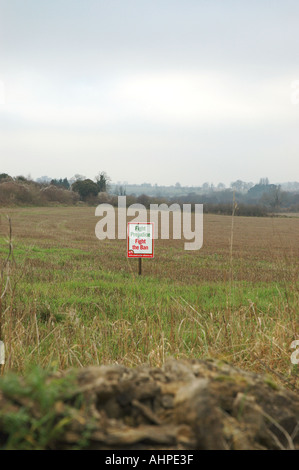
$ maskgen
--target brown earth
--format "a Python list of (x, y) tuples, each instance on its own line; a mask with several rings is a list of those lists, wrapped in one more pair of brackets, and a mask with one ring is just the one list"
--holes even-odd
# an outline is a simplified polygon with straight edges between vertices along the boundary
[[(77, 446), (83, 435), (87, 438), (83, 448), (102, 450), (137, 450), (141, 449), (186, 450), (225, 449), (230, 450), (299, 449), (299, 394), (282, 388), (273, 383), (268, 377), (242, 371), (227, 363), (211, 360), (191, 360), (181, 361), (171, 359), (161, 368), (151, 368), (147, 365), (131, 368), (115, 365), (83, 368), (75, 371), (75, 386), (68, 398), (57, 400), (54, 407), (56, 416), (55, 425), (63, 421), (68, 408), (68, 418), (62, 434), (47, 446), (52, 449), (71, 449)], [(9, 398), (0, 391), (0, 409), (4, 412), (18, 411), (22, 407), (29, 407), (33, 415), (39, 416), (39, 410), (36, 402)], [(53, 380), (68, 376), (71, 371), (58, 373), (46, 380)], [(4, 437), (0, 418), (0, 436)], [(81, 396), (80, 407), (77, 399)]]

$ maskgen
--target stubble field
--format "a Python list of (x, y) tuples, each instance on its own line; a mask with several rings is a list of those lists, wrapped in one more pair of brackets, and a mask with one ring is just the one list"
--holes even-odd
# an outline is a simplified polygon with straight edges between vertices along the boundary
[[(298, 387), (298, 366), (291, 362), (291, 342), (298, 338), (298, 301), (299, 217), (256, 218), (204, 215), (204, 246), (198, 251), (184, 251), (184, 240), (155, 240), (155, 259), (143, 259), (143, 275), (138, 277), (138, 260), (126, 258), (126, 240), (98, 240), (94, 234), (97, 220), (94, 207), (1, 208), (0, 239), (0, 260), (2, 269), (0, 314), (1, 320), (1, 337), (6, 347), (6, 359), (5, 370), (23, 371), (32, 364), (61, 369), (97, 364), (117, 363), (132, 366), (144, 363), (161, 366), (167, 357), (220, 358), (248, 370), (266, 373), (276, 382), (291, 388)], [(9, 228), (7, 216), (11, 219), (13, 252), (6, 265), (5, 261), (9, 252)]]

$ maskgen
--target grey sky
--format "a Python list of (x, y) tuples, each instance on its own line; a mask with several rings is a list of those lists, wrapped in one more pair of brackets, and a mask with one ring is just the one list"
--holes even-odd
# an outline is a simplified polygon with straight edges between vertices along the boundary
[(254, 182), (267, 175), (272, 183), (299, 180), (299, 106), (291, 103), (292, 82), (299, 79), (299, 2), (294, 0), (277, 1), (185, 0), (105, 0), (0, 0), (0, 104), (0, 172), (37, 176), (70, 177), (77, 173), (92, 177), (104, 169), (114, 181), (143, 182), (171, 184), (201, 185), (204, 181), (229, 183), (237, 178)]

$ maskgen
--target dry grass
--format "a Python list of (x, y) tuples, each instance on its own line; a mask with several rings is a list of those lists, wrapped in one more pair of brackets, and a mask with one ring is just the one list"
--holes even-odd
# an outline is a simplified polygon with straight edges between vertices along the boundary
[[(44, 368), (54, 364), (59, 368), (116, 362), (131, 366), (146, 362), (152, 365), (161, 365), (167, 356), (184, 357), (219, 357), (246, 369), (270, 373), (275, 380), (291, 388), (298, 387), (298, 367), (291, 364), (289, 347), (292, 341), (298, 338), (298, 296), (299, 218), (255, 218), (235, 217), (232, 230), (232, 218), (228, 216), (204, 215), (204, 247), (198, 251), (184, 251), (183, 240), (157, 240), (155, 246), (155, 259), (143, 261), (143, 277), (137, 277), (138, 261), (126, 259), (126, 240), (107, 240), (100, 242), (95, 236), (95, 225), (97, 221), (92, 207), (52, 208), (28, 208), (2, 210), (0, 229), (1, 244), (0, 258), (3, 262), (7, 255), (6, 237), (8, 232), (6, 213), (12, 220), (15, 264), (11, 261), (9, 289), (2, 301), (2, 336), (7, 348), (6, 370), (24, 370), (27, 364), (40, 363)], [(1, 290), (7, 281), (7, 272), (2, 275)]]

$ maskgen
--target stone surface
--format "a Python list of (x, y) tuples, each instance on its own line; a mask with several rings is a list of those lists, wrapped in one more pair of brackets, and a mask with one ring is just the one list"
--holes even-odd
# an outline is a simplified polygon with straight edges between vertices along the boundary
[[(84, 368), (75, 371), (76, 384), (70, 396), (66, 400), (62, 398), (54, 404), (58, 423), (65, 417), (65, 407), (73, 408), (72, 417), (64, 428), (64, 432), (50, 446), (55, 449), (71, 449), (82, 439), (82, 435), (86, 436), (85, 449), (172, 449), (181, 450), (208, 449), (244, 450), (281, 449), (299, 449), (299, 398), (297, 393), (283, 388), (271, 382), (267, 377), (240, 370), (226, 363), (212, 360), (170, 360), (160, 369), (144, 366), (129, 368), (117, 365)], [(0, 391), (0, 406), (13, 409), (26, 405), (21, 402), (10, 402)], [(81, 396), (81, 406), (75, 406), (76, 399)], [(65, 377), (70, 372), (64, 372)]]

